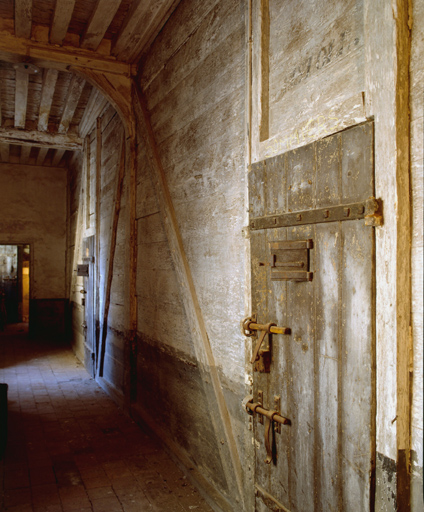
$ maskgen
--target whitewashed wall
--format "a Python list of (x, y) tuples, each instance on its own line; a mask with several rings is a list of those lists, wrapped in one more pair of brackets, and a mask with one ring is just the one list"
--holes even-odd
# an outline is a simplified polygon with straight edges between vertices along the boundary
[(31, 299), (65, 299), (65, 258), (66, 224), (66, 168), (51, 168), (13, 164), (0, 164), (0, 201), (1, 207), (0, 230), (0, 243), (31, 244), (33, 267), (33, 275), (31, 281)]

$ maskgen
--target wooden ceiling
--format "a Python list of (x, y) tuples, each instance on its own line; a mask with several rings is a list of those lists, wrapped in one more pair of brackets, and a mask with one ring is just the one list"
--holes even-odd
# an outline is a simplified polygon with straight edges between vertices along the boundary
[[(56, 166), (64, 162), (69, 151), (81, 150), (84, 137), (89, 133), (96, 118), (107, 105), (107, 100), (94, 88), (80, 76), (70, 72), (71, 65), (76, 64), (107, 72), (126, 74), (134, 74), (139, 58), (145, 53), (177, 5), (179, 0), (0, 0), (0, 158), (2, 162), (19, 162), (23, 164), (46, 165)], [(52, 53), (59, 57), (50, 62), (49, 57)]]

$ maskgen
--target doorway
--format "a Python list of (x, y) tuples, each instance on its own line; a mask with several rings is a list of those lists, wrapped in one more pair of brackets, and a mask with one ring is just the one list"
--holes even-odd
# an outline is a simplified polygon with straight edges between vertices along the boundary
[(20, 323), (27, 324), (27, 329), (29, 322), (30, 286), (30, 244), (8, 245), (0, 245), (0, 330), (4, 330), (6, 325)]

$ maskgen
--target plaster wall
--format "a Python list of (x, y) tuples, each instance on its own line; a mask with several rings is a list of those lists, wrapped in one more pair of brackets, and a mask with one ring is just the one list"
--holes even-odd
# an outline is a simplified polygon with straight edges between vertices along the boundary
[[(244, 395), (244, 340), (238, 327), (244, 315), (244, 240), (242, 236), (245, 181), (245, 3), (238, 0), (224, 1), (209, 0), (205, 2), (182, 1), (154, 43), (147, 56), (141, 63), (140, 85), (145, 97), (176, 217), (206, 332), (228, 411), (239, 457), (243, 461), (244, 418), (240, 403)], [(202, 341), (188, 312), (193, 292), (181, 285), (179, 269), (164, 228), (163, 199), (155, 194), (154, 175), (144, 150), (139, 153), (137, 201), (138, 261), (137, 277), (138, 317), (137, 399), (132, 408), (144, 418), (150, 416), (151, 426), (160, 430), (172, 449), (178, 448), (180, 457), (207, 480), (213, 493), (222, 495), (236, 508), (237, 484), (230, 472), (227, 439), (220, 433), (220, 413), (212, 387), (209, 363), (201, 359)]]
[(12, 164), (0, 164), (0, 202), (2, 209), (0, 224), (0, 243), (15, 244), (31, 244), (32, 271), (31, 282), (31, 299), (65, 299), (65, 256), (66, 234), (66, 168), (52, 168)]

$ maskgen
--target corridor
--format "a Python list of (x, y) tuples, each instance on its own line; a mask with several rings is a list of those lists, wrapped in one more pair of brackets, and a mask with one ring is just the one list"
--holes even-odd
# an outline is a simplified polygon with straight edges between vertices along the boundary
[(0, 510), (11, 512), (86, 512), (194, 511), (198, 512), (211, 510), (197, 491), (154, 439), (120, 411), (90, 376), (68, 347), (52, 341), (41, 342), (28, 339), (22, 324), (16, 324), (0, 334), (0, 382), (8, 383), (8, 440), (5, 456), (0, 462)]

